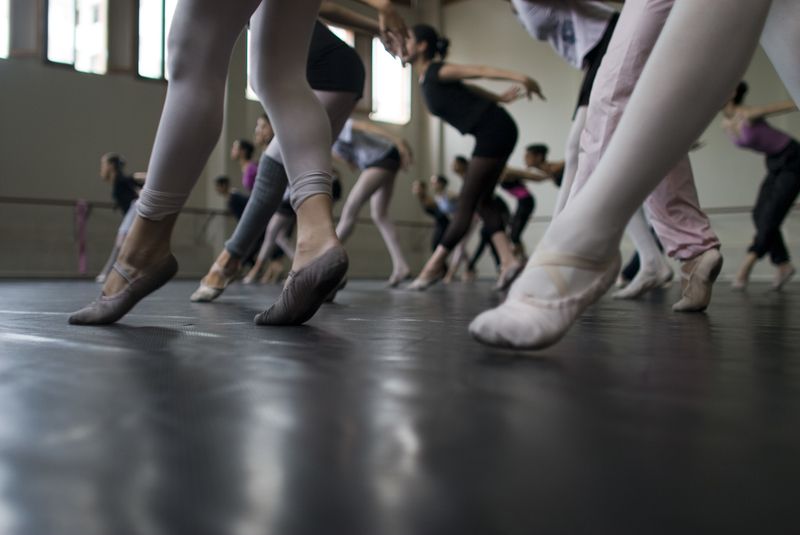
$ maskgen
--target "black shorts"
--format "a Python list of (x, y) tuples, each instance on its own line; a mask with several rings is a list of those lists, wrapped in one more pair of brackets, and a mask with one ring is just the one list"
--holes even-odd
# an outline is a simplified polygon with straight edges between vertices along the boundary
[(359, 100), (363, 95), (366, 73), (363, 63), (356, 51), (337, 37), (321, 23), (317, 21), (312, 38), (307, 65), (307, 79), (312, 89), (320, 91), (345, 92), (356, 93)]
[(476, 144), (472, 156), (507, 160), (513, 151), (518, 137), (518, 130), (516, 124), (506, 110), (494, 104), (484, 112), (477, 124), (470, 133), (476, 138)]
[(603, 58), (607, 50), (619, 17), (619, 13), (615, 13), (610, 19), (603, 35), (601, 39), (595, 47), (585, 56), (588, 66), (581, 88), (576, 109), (584, 106), (588, 106), (593, 85)]
[(401, 165), (401, 159), (398, 148), (394, 147), (385, 157), (381, 159), (366, 165), (365, 169), (372, 168), (382, 168), (394, 172), (398, 171)]

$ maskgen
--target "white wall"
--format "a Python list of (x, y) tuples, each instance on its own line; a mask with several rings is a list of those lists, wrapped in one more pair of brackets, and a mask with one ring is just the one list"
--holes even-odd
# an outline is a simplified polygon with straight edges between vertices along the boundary
[[(564, 147), (583, 75), (555, 54), (549, 44), (535, 41), (525, 31), (510, 11), (510, 3), (486, 0), (465, 0), (448, 6), (444, 10), (443, 32), (451, 41), (450, 60), (456, 63), (490, 64), (526, 73), (541, 83), (547, 102), (521, 100), (507, 107), (519, 126), (520, 139), (508, 165), (521, 166), (524, 147), (532, 143), (546, 143), (550, 148), (551, 159), (563, 159)], [(734, 148), (720, 129), (718, 118), (701, 138), (709, 145), (692, 155), (701, 205), (707, 207), (752, 206), (765, 170), (762, 156)], [(712, 223), (722, 242), (726, 260), (723, 275), (731, 276), (744, 254), (754, 230), (748, 214), (730, 216), (711, 216)], [(755, 104), (788, 99), (788, 94), (763, 51), (759, 49), (745, 77), (751, 88), (748, 102)], [(470, 154), (474, 139), (461, 135), (450, 126), (444, 126), (444, 160), (449, 161), (457, 154)], [(551, 216), (557, 190), (551, 183), (529, 185), (537, 200), (536, 216)], [(800, 214), (794, 214), (787, 219), (784, 233), (789, 247), (800, 254)], [(800, 113), (772, 119), (770, 123), (800, 138)], [(532, 251), (546, 227), (546, 223), (530, 224), (524, 238), (528, 251)], [(767, 263), (761, 263), (754, 275), (771, 277), (773, 272)], [(479, 84), (496, 92), (504, 90), (509, 84), (490, 82)], [(494, 273), (487, 255), (478, 267), (483, 274)], [(513, 212), (516, 203), (508, 196), (503, 194)], [(632, 248), (627, 240), (622, 246), (626, 253)]]

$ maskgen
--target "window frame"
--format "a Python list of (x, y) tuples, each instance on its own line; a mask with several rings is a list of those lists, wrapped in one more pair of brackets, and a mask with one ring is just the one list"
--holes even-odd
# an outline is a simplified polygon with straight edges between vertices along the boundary
[(73, 26), (73, 59), (72, 63), (67, 63), (50, 60), (48, 52), (49, 44), (49, 10), (50, 4), (49, 0), (36, 1), (37, 8), (41, 6), (41, 11), (37, 14), (40, 21), (41, 34), (38, 42), (41, 42), (41, 49), (38, 54), (48, 66), (70, 70), (77, 73), (99, 76), (105, 76), (110, 72), (109, 68), (110, 64), (109, 59), (109, 14), (112, 0), (106, 0), (105, 41), (105, 47), (106, 61), (105, 72), (100, 73), (96, 72), (79, 70), (75, 68), (75, 62), (77, 55), (78, 0), (74, 0), (75, 10), (75, 22)]
[(167, 0), (161, 0), (161, 76), (157, 78), (142, 75), (139, 70), (140, 48), (140, 7), (141, 1), (136, 0), (136, 20), (134, 53), (135, 55), (133, 63), (134, 67), (134, 75), (136, 79), (157, 83), (167, 84), (169, 80), (166, 76), (167, 72), (167, 40), (168, 29), (166, 25), (166, 6)]

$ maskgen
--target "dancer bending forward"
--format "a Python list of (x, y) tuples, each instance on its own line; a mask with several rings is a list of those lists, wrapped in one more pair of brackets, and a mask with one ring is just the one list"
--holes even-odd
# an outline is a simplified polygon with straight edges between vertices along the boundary
[(766, 117), (797, 110), (796, 104), (792, 101), (765, 106), (753, 107), (742, 105), (748, 88), (746, 83), (741, 82), (733, 96), (723, 109), (723, 127), (735, 145), (765, 154), (768, 174), (761, 186), (753, 213), (753, 218), (757, 231), (752, 245), (732, 284), (733, 289), (740, 290), (746, 287), (751, 270), (756, 261), (768, 253), (777, 270), (776, 278), (772, 288), (777, 291), (796, 274), (779, 228), (800, 192), (800, 144), (788, 135), (773, 128), (765, 121)]
[[(429, 111), (458, 129), (461, 133), (475, 135), (476, 143), (459, 198), (457, 210), (440, 244), (409, 289), (424, 290), (444, 276), (447, 270), (445, 262), (450, 252), (469, 230), (476, 209), (486, 225), (499, 254), (502, 266), (499, 287), (505, 289), (522, 269), (523, 263), (514, 256), (509, 239), (505, 233), (502, 219), (491, 201), (494, 188), (517, 141), (517, 126), (507, 112), (498, 106), (497, 102), (511, 102), (523, 95), (530, 97), (531, 92), (541, 96), (538, 84), (527, 76), (503, 69), (486, 66), (467, 66), (443, 63), (449, 44), (448, 39), (440, 39), (435, 29), (427, 25), (415, 25), (407, 42), (408, 55), (404, 59), (412, 64), (419, 74), (423, 93)], [(524, 91), (515, 86), (499, 96), (473, 86), (466, 86), (461, 80), (479, 78), (509, 80), (523, 85)]]

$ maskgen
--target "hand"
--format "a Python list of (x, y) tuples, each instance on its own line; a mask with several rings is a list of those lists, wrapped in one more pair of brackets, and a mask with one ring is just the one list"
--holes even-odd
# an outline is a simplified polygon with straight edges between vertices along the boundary
[(407, 56), (406, 41), (406, 37), (409, 31), (402, 17), (391, 3), (387, 2), (379, 11), (380, 38), (386, 50), (394, 57), (400, 57), (401, 59)]
[(534, 80), (528, 77), (526, 77), (521, 81), (526, 90), (528, 99), (530, 100), (532, 94), (536, 94), (542, 101), (546, 100), (541, 91), (539, 84)]
[(510, 103), (522, 97), (523, 93), (522, 89), (518, 86), (513, 86), (500, 95), (498, 101), (502, 103)]
[(405, 172), (413, 162), (413, 152), (412, 150), (405, 140), (400, 140), (400, 142), (396, 144), (401, 160), (401, 164), (400, 169)]

